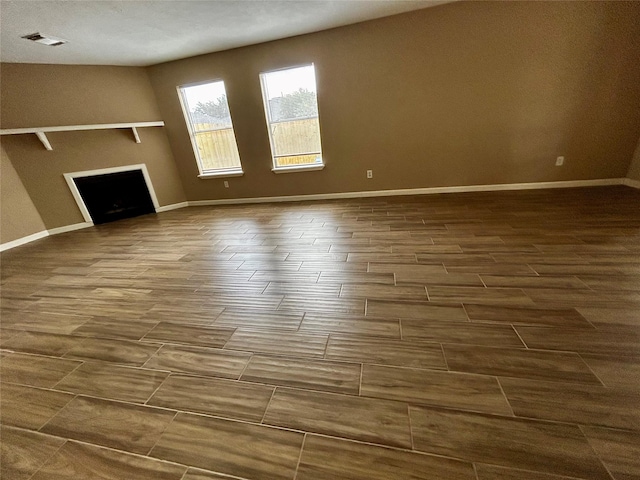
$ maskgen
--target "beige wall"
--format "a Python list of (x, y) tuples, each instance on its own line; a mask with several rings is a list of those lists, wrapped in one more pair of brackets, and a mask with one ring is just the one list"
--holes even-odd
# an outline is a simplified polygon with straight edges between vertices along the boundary
[(633, 180), (640, 181), (640, 140), (639, 140), (631, 163), (628, 172), (626, 176)]
[[(154, 66), (148, 69), (188, 199), (193, 200), (462, 185), (625, 177), (640, 131), (640, 47), (640, 2), (460, 2), (313, 34)], [(326, 166), (325, 171), (273, 175), (258, 78), (259, 72), (310, 62), (316, 63), (323, 149)], [(229, 179), (231, 189), (223, 188), (222, 179), (200, 180), (176, 92), (177, 85), (214, 79), (225, 81), (245, 176)], [(554, 167), (556, 156), (565, 155), (565, 167)], [(367, 168), (375, 171), (372, 181), (365, 178)]]
[(1, 162), (0, 167), (0, 244), (2, 244), (46, 230), (41, 217), (30, 198), (18, 175), (5, 152), (4, 148), (0, 147)]
[[(143, 163), (147, 165), (160, 205), (167, 205), (184, 201), (185, 196), (164, 127), (139, 129), (142, 144), (135, 144), (130, 130), (107, 130), (51, 133), (47, 134), (54, 151), (46, 151), (35, 135), (2, 136), (3, 146), (48, 229), (78, 223), (84, 221), (63, 177), (64, 173)], [(2, 129), (26, 127), (153, 121), (162, 120), (146, 71), (142, 68), (120, 67), (12, 64), (2, 64), (0, 71)]]
[[(34, 135), (2, 137), (3, 148), (48, 229), (84, 221), (61, 174), (145, 162), (161, 205), (197, 200), (463, 185), (625, 177), (640, 178), (639, 156), (628, 169), (640, 132), (640, 62), (640, 24), (634, 21), (640, 14), (640, 2), (459, 2), (406, 14), (279, 41), (162, 64), (148, 68), (89, 66), (3, 64), (0, 68), (0, 103), (3, 128), (164, 120), (168, 127), (140, 129), (142, 144), (134, 143), (130, 131), (97, 131), (48, 134), (55, 150), (46, 152)], [(273, 175), (258, 76), (259, 72), (311, 62), (316, 64), (325, 171)], [(222, 179), (200, 180), (176, 92), (177, 85), (221, 78), (225, 80), (245, 175), (229, 179), (230, 189), (224, 189)], [(553, 165), (557, 155), (565, 155), (567, 164), (560, 169)], [(3, 203), (3, 212), (20, 211), (9, 199)], [(374, 179), (366, 180), (365, 170), (374, 169)]]

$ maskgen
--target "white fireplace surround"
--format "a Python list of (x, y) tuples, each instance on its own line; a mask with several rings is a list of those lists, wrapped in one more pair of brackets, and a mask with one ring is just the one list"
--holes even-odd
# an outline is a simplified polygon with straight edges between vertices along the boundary
[(69, 232), (93, 226), (93, 223), (72, 178), (135, 170), (142, 170), (154, 206), (157, 213), (192, 206), (243, 204), (252, 204), (257, 203), (339, 199), (373, 197), (381, 197), (395, 195), (421, 195), (464, 192), (497, 191), (523, 190), (549, 188), (565, 188), (612, 185), (626, 185), (633, 188), (640, 189), (640, 181), (627, 178), (616, 178), (526, 183), (514, 184), (499, 184), (421, 188), (394, 190), (366, 191), (274, 197), (263, 197), (205, 200), (188, 201), (159, 207), (158, 202), (145, 164), (133, 165), (65, 174), (65, 178), (83, 216), (87, 222), (58, 227), (36, 233), (14, 240), (0, 244), (0, 252), (26, 244), (48, 236)]
[(76, 185), (73, 179), (77, 178), (101, 175), (140, 170), (142, 173), (155, 209), (156, 213), (160, 207), (146, 166), (145, 164), (130, 165), (93, 170), (65, 173), (64, 177), (68, 185), (82, 215), (86, 223), (93, 225), (93, 221)]

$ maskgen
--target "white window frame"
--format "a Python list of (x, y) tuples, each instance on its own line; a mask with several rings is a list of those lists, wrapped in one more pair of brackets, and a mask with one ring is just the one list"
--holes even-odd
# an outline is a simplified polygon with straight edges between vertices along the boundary
[[(198, 177), (204, 179), (209, 178), (232, 177), (244, 176), (244, 172), (242, 168), (242, 162), (240, 158), (240, 166), (235, 168), (221, 168), (213, 170), (204, 170), (198, 147), (196, 140), (196, 134), (210, 131), (223, 130), (224, 128), (201, 130), (195, 131), (192, 124), (187, 101), (183, 90), (191, 87), (200, 86), (213, 83), (222, 82), (225, 87), (225, 95), (226, 93), (226, 86), (223, 79), (212, 79), (201, 82), (179, 85), (176, 88), (178, 96), (189, 135), (199, 173)], [(231, 119), (231, 128), (233, 132), (236, 144), (236, 148), (238, 148), (238, 143), (235, 134), (235, 129), (232, 117)]]
[[(265, 118), (270, 145), (272, 161), (272, 172), (277, 173), (289, 173), (303, 171), (312, 171), (324, 169), (325, 165), (322, 148), (322, 134), (320, 130), (320, 136), (321, 148), (320, 152), (302, 152), (297, 155), (302, 155), (319, 154), (322, 163), (300, 165), (282, 166), (278, 167), (276, 163), (277, 158), (282, 156), (275, 156), (275, 148), (272, 135), (271, 126), (276, 123), (283, 123), (281, 122), (271, 122), (269, 102), (266, 93), (268, 92), (265, 79), (268, 74), (283, 71), (306, 67), (312, 67), (315, 75), (315, 66), (313, 62), (308, 64), (295, 65), (262, 72), (259, 74), (263, 104), (265, 112)], [(307, 117), (301, 119), (317, 118), (319, 123), (319, 111), (317, 116)], [(316, 79), (316, 93), (317, 91), (317, 77)]]

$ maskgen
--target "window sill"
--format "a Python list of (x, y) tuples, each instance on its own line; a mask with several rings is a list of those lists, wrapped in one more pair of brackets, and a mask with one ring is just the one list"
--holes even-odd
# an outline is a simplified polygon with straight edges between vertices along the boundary
[(198, 178), (205, 179), (217, 178), (232, 177), (236, 177), (243, 176), (244, 172), (241, 170), (226, 170), (224, 171), (204, 173), (199, 175), (198, 174)]
[(272, 168), (272, 172), (277, 174), (284, 173), (291, 173), (307, 171), (317, 171), (325, 169), (325, 164), (320, 165), (312, 164), (313, 165), (293, 166), (282, 167)]

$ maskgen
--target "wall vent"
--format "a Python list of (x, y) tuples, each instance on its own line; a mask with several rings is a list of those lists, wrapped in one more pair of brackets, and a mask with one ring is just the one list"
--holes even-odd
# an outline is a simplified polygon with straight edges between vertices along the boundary
[(22, 38), (36, 42), (44, 45), (51, 46), (59, 46), (66, 43), (68, 41), (57, 38), (49, 36), (37, 32), (20, 37)]

